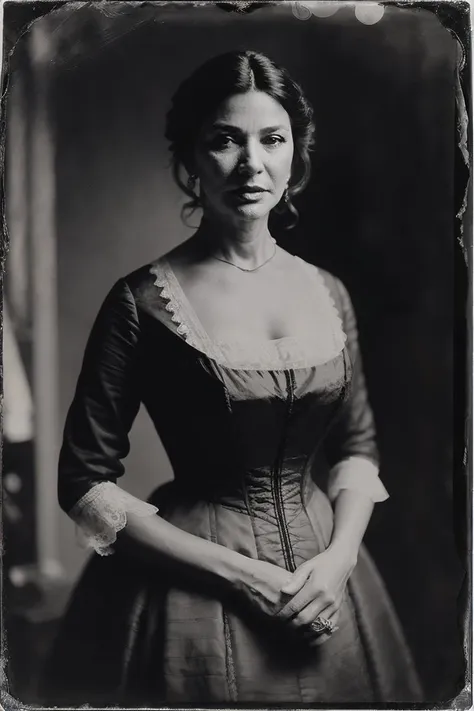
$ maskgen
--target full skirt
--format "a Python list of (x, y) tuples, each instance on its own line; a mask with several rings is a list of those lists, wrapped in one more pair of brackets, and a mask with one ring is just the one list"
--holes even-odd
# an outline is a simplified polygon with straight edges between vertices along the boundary
[[(159, 568), (154, 570), (118, 552), (108, 557), (91, 557), (74, 592), (43, 676), (41, 702), (46, 705), (141, 706), (156, 707), (166, 705), (245, 705), (288, 706), (372, 703), (413, 703), (421, 700), (420, 688), (412, 660), (389, 596), (371, 559), (362, 546), (358, 561), (348, 583), (335, 633), (320, 646), (311, 646), (299, 636), (291, 635), (283, 624), (252, 611), (236, 599), (226, 598), (203, 586), (192, 585)], [(203, 501), (158, 501), (161, 515), (175, 525), (248, 556), (284, 566), (284, 560), (277, 524), (271, 515), (252, 516), (233, 506)], [(316, 487), (305, 505), (298, 506), (286, 523), (297, 565), (324, 550), (330, 541), (334, 514), (325, 494)]]

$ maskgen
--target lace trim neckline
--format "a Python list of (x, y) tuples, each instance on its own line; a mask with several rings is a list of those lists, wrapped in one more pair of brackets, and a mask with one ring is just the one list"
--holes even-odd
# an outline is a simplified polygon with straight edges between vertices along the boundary
[(316, 307), (314, 331), (302, 336), (286, 336), (276, 339), (246, 339), (232, 340), (211, 339), (188, 299), (167, 258), (162, 256), (152, 264), (150, 271), (155, 278), (154, 285), (160, 289), (160, 295), (165, 303), (165, 308), (170, 314), (171, 321), (176, 325), (176, 332), (190, 345), (224, 366), (246, 369), (273, 369), (311, 367), (321, 365), (334, 359), (344, 348), (346, 336), (335, 302), (318, 268), (295, 256), (307, 271), (312, 280), (316, 290), (315, 299)]

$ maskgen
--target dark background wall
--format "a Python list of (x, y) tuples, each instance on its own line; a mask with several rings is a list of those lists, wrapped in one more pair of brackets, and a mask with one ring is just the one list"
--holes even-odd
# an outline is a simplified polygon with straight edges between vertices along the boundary
[[(318, 132), (312, 183), (299, 200), (300, 223), (289, 236), (277, 224), (274, 232), (284, 246), (340, 276), (349, 288), (357, 311), (368, 383), (379, 432), (383, 480), (392, 497), (377, 508), (365, 539), (387, 583), (413, 649), (431, 701), (454, 696), (463, 671), (457, 602), (463, 574), (453, 535), (452, 476), (453, 263), (455, 239), (453, 234), (455, 41), (430, 11), (387, 6), (382, 20), (371, 27), (358, 22), (351, 7), (341, 7), (335, 16), (302, 21), (292, 16), (290, 7), (264, 8), (242, 18), (215, 7), (188, 8), (162, 7), (154, 22), (132, 31), (92, 60), (58, 72), (53, 103), (57, 132), (58, 236), (61, 418), (67, 414), (88, 333), (100, 303), (115, 279), (163, 253), (192, 233), (179, 219), (181, 197), (169, 174), (167, 148), (163, 136), (165, 112), (180, 81), (208, 57), (235, 47), (261, 50), (288, 68), (304, 87), (315, 108)], [(161, 480), (171, 477), (168, 460), (142, 412), (134, 427), (124, 487), (143, 497)], [(61, 557), (71, 577), (77, 575), (84, 558), (74, 543), (72, 523), (61, 514)]]

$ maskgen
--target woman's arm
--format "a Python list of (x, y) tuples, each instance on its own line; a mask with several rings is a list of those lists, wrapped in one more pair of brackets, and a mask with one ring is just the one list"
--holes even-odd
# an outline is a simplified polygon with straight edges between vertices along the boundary
[(359, 550), (373, 511), (374, 503), (373, 499), (363, 492), (350, 488), (339, 491), (334, 506), (334, 527), (330, 545), (327, 550), (346, 562), (350, 570), (356, 565)]
[(347, 348), (351, 362), (352, 374), (349, 397), (343, 407), (340, 416), (328, 434), (325, 443), (325, 450), (331, 467), (328, 486), (328, 495), (334, 506), (334, 527), (330, 546), (330, 550), (346, 559), (351, 566), (355, 565), (359, 548), (371, 517), (374, 503), (383, 501), (389, 496), (379, 477), (379, 453), (376, 438), (376, 431), (372, 409), (369, 401), (360, 349), (356, 316), (349, 294), (343, 284), (333, 277), (333, 293), (347, 339)]
[(333, 503), (341, 490), (356, 490), (366, 494), (374, 503), (388, 499), (388, 494), (379, 478), (379, 467), (380, 461), (373, 413), (369, 400), (360, 348), (357, 321), (351, 299), (344, 285), (334, 277), (330, 277), (331, 290), (347, 340), (347, 352), (349, 356), (352, 374), (349, 385), (348, 396), (336, 420), (325, 437), (324, 448), (330, 468), (328, 487), (328, 496)]
[(180, 579), (218, 591), (234, 593), (238, 595), (264, 614), (272, 616), (287, 602), (280, 589), (291, 579), (291, 572), (260, 560), (250, 558), (216, 543), (200, 538), (177, 527), (158, 516), (142, 518), (129, 513), (127, 525), (119, 535), (115, 546), (117, 550), (136, 559), (138, 555), (145, 565), (158, 568), (166, 575), (179, 575)]

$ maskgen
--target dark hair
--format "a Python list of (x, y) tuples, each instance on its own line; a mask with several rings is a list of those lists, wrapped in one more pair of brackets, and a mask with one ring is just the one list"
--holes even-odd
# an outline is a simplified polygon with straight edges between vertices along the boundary
[(223, 101), (233, 95), (255, 90), (264, 92), (280, 103), (287, 112), (291, 121), (294, 145), (294, 154), (291, 177), (288, 189), (288, 201), (278, 205), (276, 211), (286, 208), (297, 218), (297, 212), (291, 202), (291, 197), (302, 191), (309, 181), (311, 166), (309, 152), (312, 146), (314, 133), (313, 111), (300, 86), (292, 80), (287, 71), (262, 54), (252, 51), (233, 51), (213, 58), (201, 66), (181, 84), (173, 98), (171, 108), (167, 114), (165, 136), (169, 141), (172, 154), (173, 175), (178, 185), (191, 200), (184, 206), (183, 210), (192, 211), (200, 206), (199, 196), (194, 192), (192, 184), (183, 178), (182, 168), (191, 176), (194, 147), (200, 130), (206, 119), (216, 111)]

